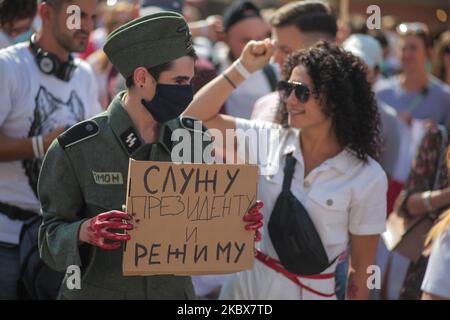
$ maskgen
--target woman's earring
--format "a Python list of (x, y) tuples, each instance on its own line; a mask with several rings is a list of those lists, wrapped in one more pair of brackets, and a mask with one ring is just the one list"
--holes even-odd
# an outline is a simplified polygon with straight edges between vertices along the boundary
[(143, 88), (143, 85), (140, 85), (141, 88)]

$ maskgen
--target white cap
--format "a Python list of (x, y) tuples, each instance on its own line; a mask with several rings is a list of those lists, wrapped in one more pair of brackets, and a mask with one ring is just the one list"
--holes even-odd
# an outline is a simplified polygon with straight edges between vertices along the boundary
[(383, 53), (382, 48), (378, 41), (374, 38), (368, 35), (362, 34), (354, 34), (347, 38), (344, 42), (342, 46), (346, 50), (352, 53), (356, 56), (360, 58), (367, 64), (370, 69), (374, 69), (376, 66), (380, 66), (383, 60)]

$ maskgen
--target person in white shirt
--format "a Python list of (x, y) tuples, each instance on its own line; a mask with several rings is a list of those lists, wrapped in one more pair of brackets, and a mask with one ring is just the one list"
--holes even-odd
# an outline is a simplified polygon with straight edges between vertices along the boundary
[[(260, 42), (249, 42), (238, 61), (221, 75), (200, 90), (184, 114), (202, 120), (208, 128), (218, 129), (224, 137), (227, 130), (254, 131), (259, 138), (263, 132), (269, 130), (269, 140), (251, 141), (247, 144), (245, 139), (237, 138), (238, 150), (252, 159), (257, 159), (262, 174), (259, 180), (259, 199), (265, 203), (263, 210), (264, 218), (263, 238), (259, 250), (261, 259), (256, 260), (253, 269), (235, 274), (222, 290), (221, 298), (228, 299), (336, 299), (334, 273), (339, 256), (345, 253), (350, 244), (351, 263), (347, 295), (348, 299), (367, 299), (369, 294), (367, 269), (373, 264), (379, 236), (385, 229), (387, 178), (381, 167), (374, 159), (378, 155), (380, 123), (376, 102), (366, 77), (366, 68), (360, 60), (336, 46), (325, 43), (320, 43), (308, 50), (297, 52), (289, 58), (284, 71), (289, 80), (279, 83), (280, 96), (285, 105), (283, 125), (235, 118), (219, 114), (220, 107), (232, 90), (244, 80), (246, 72), (253, 72), (263, 67), (269, 61), (274, 49), (270, 39)], [(278, 256), (268, 230), (275, 202), (282, 189), (284, 175), (282, 168), (288, 155), (294, 157), (296, 162), (290, 191), (305, 207), (320, 237), (330, 263), (328, 267), (319, 274), (307, 277), (290, 273), (278, 262)], [(268, 150), (265, 159), (258, 155), (261, 148)], [(265, 258), (274, 262), (270, 267), (264, 263)]]
[[(19, 250), (21, 233), (25, 223), (39, 223), (39, 219), (35, 220), (40, 210), (40, 204), (37, 195), (37, 181), (43, 158), (52, 141), (67, 128), (100, 112), (101, 108), (97, 100), (97, 87), (93, 73), (88, 64), (70, 56), (70, 52), (82, 52), (85, 48), (89, 35), (92, 30), (96, 11), (96, 1), (84, 0), (69, 1), (65, 0), (47, 0), (40, 3), (38, 9), (43, 23), (42, 27), (29, 42), (22, 43), (0, 50), (0, 95), (2, 99), (0, 110), (0, 285), (0, 299), (16, 299), (19, 273)], [(76, 5), (80, 8), (82, 16), (80, 29), (69, 30), (65, 22), (68, 16), (67, 9), (68, 5)]]
[(421, 290), (423, 291), (422, 300), (450, 300), (450, 229), (450, 211), (447, 211), (442, 218), (433, 228), (427, 238), (426, 242), (428, 245), (433, 244)]

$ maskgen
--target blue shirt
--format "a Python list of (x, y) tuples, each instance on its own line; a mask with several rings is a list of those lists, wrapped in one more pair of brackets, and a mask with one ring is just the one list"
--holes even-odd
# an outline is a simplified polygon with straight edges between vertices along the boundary
[(430, 119), (439, 124), (450, 124), (450, 87), (445, 84), (437, 78), (430, 76), (429, 84), (425, 92), (416, 91), (416, 92), (407, 91), (402, 87), (398, 76), (382, 80), (375, 86), (375, 90), (377, 98), (391, 106), (398, 112), (410, 112), (415, 119)]

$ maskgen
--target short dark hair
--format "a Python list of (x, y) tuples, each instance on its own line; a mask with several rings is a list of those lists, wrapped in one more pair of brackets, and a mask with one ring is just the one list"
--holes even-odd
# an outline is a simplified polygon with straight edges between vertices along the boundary
[(237, 1), (232, 4), (225, 12), (223, 15), (223, 22), (224, 32), (228, 32), (232, 26), (247, 18), (256, 17), (262, 19), (261, 15), (260, 10), (253, 2), (249, 1)]
[(0, 0), (0, 26), (11, 25), (16, 21), (34, 17), (37, 12), (37, 2), (33, 0)]
[[(157, 81), (158, 81), (160, 76), (162, 72), (169, 70), (173, 65), (173, 61), (169, 61), (169, 62), (158, 65), (153, 67), (147, 68), (147, 70), (153, 78)], [(133, 87), (135, 84), (133, 78), (133, 74), (126, 79), (126, 87), (129, 88)], [(197, 58), (197, 54), (196, 56), (195, 50), (192, 50), (188, 52), (187, 56), (192, 57), (195, 61)]]
[(293, 25), (297, 27), (302, 32), (321, 32), (329, 35), (334, 39), (337, 33), (337, 19), (335, 13), (329, 5), (321, 1), (299, 1), (295, 2), (289, 3), (277, 10), (271, 19), (271, 23), (273, 27), (285, 27)]

